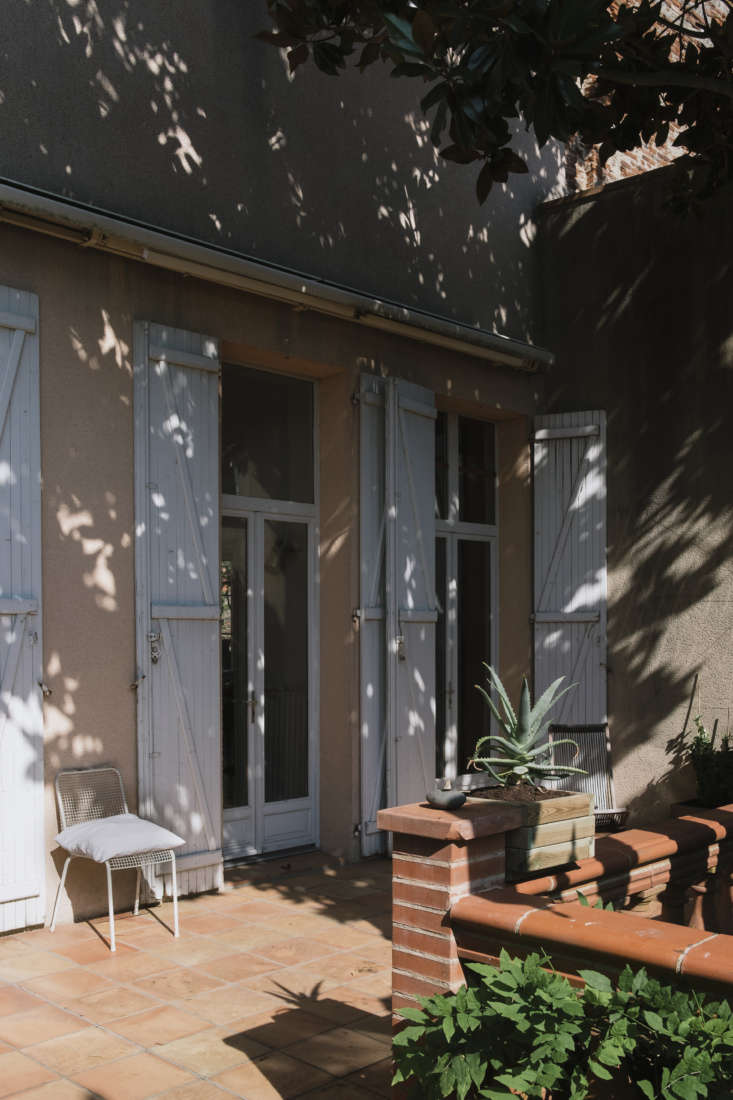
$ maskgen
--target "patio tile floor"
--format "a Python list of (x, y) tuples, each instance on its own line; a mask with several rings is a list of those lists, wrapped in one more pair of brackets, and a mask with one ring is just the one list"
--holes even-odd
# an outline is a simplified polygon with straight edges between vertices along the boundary
[(391, 867), (386, 859), (341, 866), (319, 852), (313, 852), (231, 869), (223, 892), (181, 901), (181, 938), (173, 941), (171, 903), (117, 918), (118, 952), (111, 956), (105, 945), (107, 919), (0, 937), (0, 1097), (45, 1100), (219, 1100), (231, 1095), (246, 1100), (369, 1100), (390, 1095)]

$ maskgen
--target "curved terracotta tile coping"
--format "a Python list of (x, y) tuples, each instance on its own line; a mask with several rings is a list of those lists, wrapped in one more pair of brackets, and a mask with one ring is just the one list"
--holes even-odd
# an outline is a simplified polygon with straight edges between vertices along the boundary
[[(511, 936), (540, 945), (552, 957), (555, 947), (564, 955), (594, 956), (597, 964), (605, 962), (618, 970), (628, 963), (648, 966), (691, 978), (695, 977), (733, 988), (733, 936), (715, 934), (648, 919), (629, 913), (590, 909), (577, 902), (553, 903), (546, 899), (533, 899), (531, 904), (518, 890), (502, 889), (480, 896), (468, 896), (455, 903), (450, 911), (451, 923), (456, 930), (460, 955), (460, 928), (483, 935), (493, 931), (503, 943)], [(473, 958), (481, 953), (471, 951)]]

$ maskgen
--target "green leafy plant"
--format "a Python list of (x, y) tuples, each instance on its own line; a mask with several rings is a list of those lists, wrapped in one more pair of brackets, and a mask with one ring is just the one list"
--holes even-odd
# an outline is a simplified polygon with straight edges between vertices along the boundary
[[(551, 762), (553, 748), (563, 744), (572, 744), (577, 749), (577, 742), (567, 738), (540, 743), (547, 731), (550, 723), (547, 713), (575, 684), (559, 690), (563, 677), (553, 681), (532, 708), (527, 678), (523, 678), (519, 706), (516, 712), (498, 675), (492, 667), (485, 663), (488, 691), (480, 685), (475, 685), (485, 700), (503, 733), (493, 733), (478, 740), (468, 767), (486, 771), (502, 786), (515, 786), (521, 783), (537, 784), (541, 780), (557, 779), (572, 774), (585, 774), (583, 769), (567, 765), (558, 765)], [(492, 688), (496, 691), (501, 707), (501, 711), (490, 695)], [(488, 745), (491, 756), (480, 755), (484, 745)], [(501, 750), (502, 756), (494, 753), (495, 745)]]
[(644, 969), (634, 973), (627, 965), (614, 988), (608, 976), (589, 969), (579, 972), (586, 986), (576, 990), (565, 977), (554, 972), (547, 957), (532, 953), (525, 960), (513, 959), (503, 950), (497, 967), (475, 963), (467, 966), (469, 985), (452, 994), (420, 999), (420, 1008), (399, 1009), (407, 1024), (394, 1038), (395, 1083), (413, 1084), (413, 1097), (425, 1100), (526, 1097), (548, 1100), (587, 1100), (597, 1082), (634, 1082), (639, 1096), (651, 1100), (722, 1100), (733, 1095), (733, 1018), (728, 1002), (706, 1002), (704, 998), (650, 978)]
[(723, 736), (716, 748), (717, 720), (714, 726), (712, 734), (709, 734), (699, 714), (694, 720), (697, 732), (690, 748), (690, 758), (696, 777), (698, 803), (706, 807), (713, 807), (727, 804), (733, 801), (733, 750), (727, 735)]
[(674, 142), (700, 168), (699, 192), (706, 193), (733, 181), (733, 159), (730, 148), (733, 125), (733, 3), (729, 0), (689, 0), (673, 5), (660, 0), (612, 3), (605, 0), (424, 0), (266, 0), (272, 27), (259, 35), (274, 47), (286, 50), (291, 72), (312, 60), (323, 73), (338, 77), (351, 63), (361, 71), (382, 60), (390, 66), (391, 76), (411, 83), (430, 127), (430, 137), (440, 156), (475, 174), (478, 201), (483, 202), (495, 184), (506, 182), (510, 173), (527, 173), (528, 167), (517, 147), (522, 128), (532, 129), (540, 147), (551, 138), (569, 144), (577, 134), (585, 146), (598, 145), (602, 164), (614, 153)]

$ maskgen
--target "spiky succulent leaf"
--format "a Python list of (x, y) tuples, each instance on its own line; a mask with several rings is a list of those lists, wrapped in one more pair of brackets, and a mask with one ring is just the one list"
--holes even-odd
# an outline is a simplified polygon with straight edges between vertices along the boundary
[(531, 734), (530, 721), (531, 705), (529, 687), (526, 677), (523, 677), (518, 713), (517, 718), (516, 737), (522, 747), (527, 746), (530, 742)]
[(556, 694), (560, 685), (563, 681), (564, 677), (559, 677), (550, 684), (533, 706), (530, 715), (530, 725), (534, 731), (541, 722), (548, 710), (554, 705), (557, 700)]
[(503, 718), (488, 692), (480, 685), (476, 684), (475, 687), (481, 694), (487, 703), (500, 726), (506, 731), (509, 736), (513, 736), (515, 727)]
[(504, 709), (508, 721), (512, 726), (516, 726), (517, 721), (517, 717), (513, 708), (507, 692), (497, 672), (488, 663), (482, 662), (489, 675), (488, 678), (491, 684), (495, 689)]

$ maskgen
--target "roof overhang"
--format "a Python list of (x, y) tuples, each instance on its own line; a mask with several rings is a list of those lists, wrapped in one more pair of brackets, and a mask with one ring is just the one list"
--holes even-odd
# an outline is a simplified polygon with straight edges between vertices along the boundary
[(553, 362), (553, 355), (545, 349), (477, 327), (455, 322), (435, 314), (374, 298), (355, 290), (138, 222), (9, 181), (0, 179), (0, 221), (59, 238), (77, 245), (95, 249), (289, 304), (299, 310), (309, 310), (525, 371), (534, 371)]

